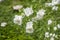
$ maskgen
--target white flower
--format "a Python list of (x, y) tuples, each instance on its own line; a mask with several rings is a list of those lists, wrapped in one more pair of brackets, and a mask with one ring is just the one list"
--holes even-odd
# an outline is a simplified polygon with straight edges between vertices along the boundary
[(38, 19), (42, 18), (45, 14), (45, 10), (43, 9), (42, 9), (38, 11), (37, 14), (36, 18)]
[(1, 25), (3, 27), (4, 27), (8, 24), (6, 22), (2, 22)]
[(48, 39), (49, 35), (49, 32), (46, 32), (45, 34), (45, 38), (46, 36)]
[(58, 24), (57, 27), (60, 28), (60, 24)]
[(22, 23), (22, 18), (24, 17), (17, 15), (16, 14), (14, 19), (15, 20), (13, 20), (15, 24), (21, 25)]
[(48, 21), (48, 25), (49, 25), (53, 22), (52, 21), (50, 18)]
[(57, 27), (54, 27), (55, 32), (57, 29)]
[(53, 6), (52, 9), (53, 10), (58, 10), (58, 7), (57, 6)]
[(54, 37), (51, 37), (50, 40), (54, 40)]
[(31, 22), (27, 22), (26, 27), (26, 33), (33, 33), (34, 29), (33, 28), (33, 22), (29, 21)]
[(24, 8), (24, 12), (26, 16), (31, 16), (29, 15), (33, 14), (33, 12), (32, 8), (28, 8), (28, 6), (25, 10)]
[(24, 7), (21, 5), (15, 5), (17, 6), (13, 6), (14, 11), (15, 10), (18, 10)]

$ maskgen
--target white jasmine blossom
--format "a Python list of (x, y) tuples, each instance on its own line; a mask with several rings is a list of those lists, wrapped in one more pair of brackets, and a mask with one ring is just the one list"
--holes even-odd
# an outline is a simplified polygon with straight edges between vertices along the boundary
[(17, 6), (13, 6), (14, 11), (15, 10), (18, 10), (24, 7), (21, 5), (15, 5)]
[(48, 25), (49, 25), (53, 22), (52, 21), (50, 18), (48, 21)]
[(36, 18), (39, 19), (40, 19), (45, 15), (45, 11), (46, 10), (42, 9), (38, 11), (37, 14)]
[(49, 32), (46, 32), (45, 34), (45, 38), (46, 36), (48, 39), (49, 35)]
[(58, 7), (57, 6), (53, 6), (52, 9), (53, 10), (58, 10)]
[(58, 24), (57, 27), (60, 28), (60, 24)]
[(32, 8), (28, 8), (28, 7), (24, 9), (24, 12), (26, 16), (31, 16), (29, 15), (33, 14), (33, 9)]
[(57, 29), (57, 27), (54, 27), (54, 31), (58, 30)]
[(33, 33), (34, 29), (33, 28), (33, 22), (29, 21), (31, 22), (27, 22), (26, 27), (26, 33)]
[(3, 27), (4, 27), (8, 24), (6, 22), (2, 22), (1, 25)]
[(22, 23), (22, 18), (24, 17), (17, 15), (16, 14), (14, 19), (15, 20), (13, 20), (15, 24), (21, 25)]

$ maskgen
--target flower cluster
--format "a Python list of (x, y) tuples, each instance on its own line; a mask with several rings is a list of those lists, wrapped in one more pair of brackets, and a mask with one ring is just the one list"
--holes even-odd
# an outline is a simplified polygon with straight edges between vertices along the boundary
[(57, 35), (54, 33), (45, 32), (45, 37), (48, 38), (50, 37), (50, 40), (54, 40), (55, 37), (56, 39)]
[[(23, 13), (20, 13), (23, 15), (19, 15), (15, 14), (15, 15), (12, 21), (14, 22), (12, 23), (16, 23), (14, 24), (21, 26), (23, 22), (25, 16), (26, 17), (27, 16), (28, 17), (32, 15), (33, 15), (34, 11), (32, 7), (28, 7), (24, 8), (23, 5), (16, 5), (12, 7), (14, 11), (19, 11), (17, 12), (21, 11), (22, 8)], [(25, 32), (28, 33), (34, 33), (34, 31), (35, 31), (33, 26), (35, 21), (43, 19), (44, 15), (45, 17), (46, 11), (46, 10), (42, 8), (41, 8), (36, 12), (36, 16), (31, 19), (31, 21), (29, 20), (30, 21), (26, 23)], [(57, 3), (58, 4), (60, 4), (60, 0), (52, 0), (52, 2), (50, 3), (45, 3), (46, 8), (48, 5), (48, 7), (52, 7), (52, 11), (57, 11), (58, 9)], [(50, 40), (54, 40), (55, 37), (57, 37), (56, 33), (51, 33), (47, 31), (47, 32), (44, 33), (45, 37), (46, 38), (50, 38)], [(54, 26), (52, 30), (57, 31), (59, 28), (60, 30), (60, 24), (56, 25), (58, 26)], [(53, 24), (53, 20), (52, 19), (48, 19), (47, 24), (49, 26)], [(0, 26), (3, 27), (7, 26), (7, 22), (2, 22)], [(52, 28), (48, 27), (48, 31), (49, 30)], [(0, 0), (1, 3), (2, 0)]]

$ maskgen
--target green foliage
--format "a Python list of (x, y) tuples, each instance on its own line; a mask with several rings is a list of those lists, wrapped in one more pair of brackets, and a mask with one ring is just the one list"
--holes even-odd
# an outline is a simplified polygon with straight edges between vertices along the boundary
[[(60, 40), (60, 31), (59, 32), (60, 29), (59, 29), (56, 31), (52, 31), (53, 29), (52, 28), (56, 25), (60, 23), (60, 17), (59, 19), (60, 15), (60, 5), (56, 5), (59, 7), (58, 11), (53, 11), (52, 12), (51, 7), (45, 7), (44, 3), (47, 2), (52, 2), (49, 0), (5, 0), (1, 2), (0, 3), (0, 23), (3, 22), (7, 22), (8, 25), (5, 27), (4, 28), (0, 26), (0, 40), (49, 40), (49, 38), (44, 39), (45, 37), (44, 38), (44, 33), (47, 31), (54, 33), (56, 33), (58, 36), (59, 34), (58, 39), (54, 39), (56, 40)], [(31, 5), (34, 11), (33, 15), (32, 15), (28, 17), (24, 17), (23, 22), (24, 23), (20, 26), (13, 23), (13, 19), (15, 15), (22, 15), (20, 14), (24, 11), (20, 12), (18, 11), (14, 11), (12, 7), (15, 5), (19, 5), (17, 4), (23, 5), (24, 8), (29, 7), (31, 7)], [(32, 17), (36, 16), (36, 12), (40, 9), (42, 9), (42, 8), (46, 10), (46, 13), (42, 20), (38, 20), (37, 22), (34, 22), (34, 33), (30, 34), (27, 34), (25, 31), (25, 27), (27, 22), (32, 19)], [(53, 24), (49, 26), (47, 24), (48, 19), (51, 19), (55, 21), (56, 22), (51, 23)], [(51, 27), (51, 30), (47, 30), (48, 27)], [(23, 10), (22, 8), (21, 10)]]

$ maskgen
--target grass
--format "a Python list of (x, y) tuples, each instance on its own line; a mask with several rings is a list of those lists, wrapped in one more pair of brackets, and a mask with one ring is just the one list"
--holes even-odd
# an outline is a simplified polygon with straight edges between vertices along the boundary
[[(57, 5), (59, 8), (57, 11), (53, 11), (52, 12), (51, 7), (45, 7), (44, 3), (48, 2), (52, 2), (49, 0), (5, 0), (2, 2), (0, 2), (0, 23), (5, 22), (9, 23), (8, 24), (7, 26), (3, 28), (3, 27), (0, 26), (0, 40), (50, 40), (50, 38), (45, 38), (44, 35), (46, 31), (47, 33), (47, 31), (51, 33), (56, 33), (58, 36), (59, 37), (54, 39), (56, 40), (60, 40), (60, 29), (59, 29), (56, 31), (52, 30), (54, 29), (52, 28), (58, 24), (60, 24), (60, 17), (59, 19), (60, 16), (60, 5)], [(22, 8), (22, 12), (21, 12), (19, 11), (14, 11), (12, 7), (15, 5), (19, 5), (17, 4), (23, 5), (24, 8), (32, 6), (32, 7), (34, 11), (33, 15), (32, 15), (28, 17), (24, 17), (23, 22), (24, 23), (20, 26), (13, 23), (13, 19), (15, 15), (22, 15), (20, 14), (23, 13), (23, 9)], [(36, 23), (35, 21), (33, 26), (34, 28), (34, 33), (30, 34), (27, 34), (25, 31), (26, 23), (30, 20), (35, 16), (36, 16), (36, 12), (40, 9), (42, 9), (42, 8), (46, 10), (46, 13), (42, 20), (38, 20)], [(47, 22), (49, 19), (52, 19), (53, 21), (52, 25), (49, 25), (48, 27)], [(46, 29), (49, 27), (50, 27), (50, 30)]]

